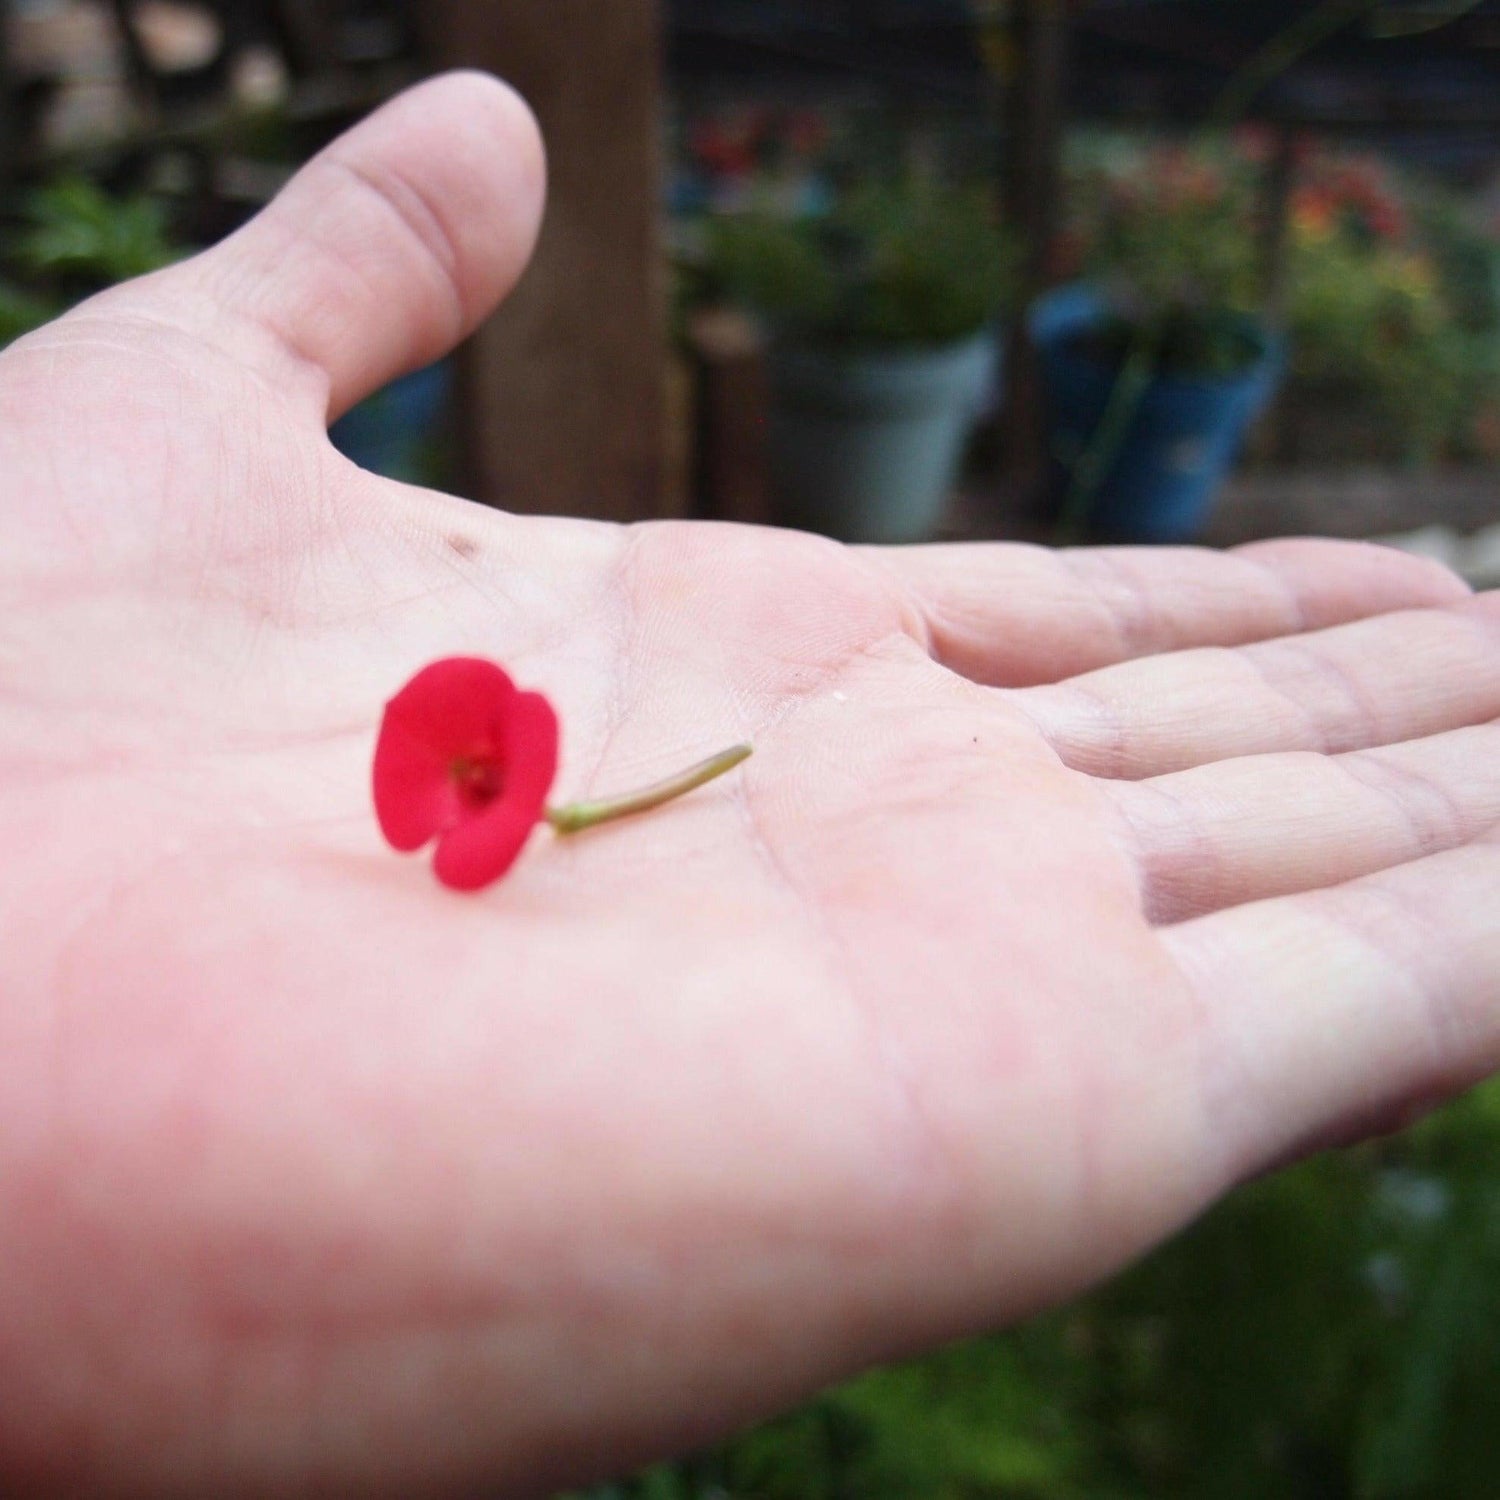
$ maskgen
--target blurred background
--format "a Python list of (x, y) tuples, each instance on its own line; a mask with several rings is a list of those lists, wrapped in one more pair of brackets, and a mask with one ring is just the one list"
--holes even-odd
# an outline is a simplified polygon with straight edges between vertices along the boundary
[[(812, 528), (847, 540), (998, 539), (1224, 544), (1290, 532), (1381, 538), (1444, 559), (1479, 585), (1500, 582), (1500, 0), (423, 0), (0, 0), (0, 346), (96, 290), (212, 243), (256, 210), (310, 153), (382, 99), (443, 66), (480, 65), (515, 82), (538, 113), (549, 143), (553, 191), (536, 262), (511, 301), (453, 358), (396, 382), (337, 424), (334, 441), (365, 466), (517, 510), (631, 519), (692, 516)], [(1244, 1189), (1201, 1224), (1088, 1302), (912, 1365), (878, 1372), (712, 1452), (591, 1492), (663, 1500), (775, 1497), (1340, 1497), (1500, 1497), (1500, 1092), (1489, 1088), (1392, 1140), (1321, 1158)]]

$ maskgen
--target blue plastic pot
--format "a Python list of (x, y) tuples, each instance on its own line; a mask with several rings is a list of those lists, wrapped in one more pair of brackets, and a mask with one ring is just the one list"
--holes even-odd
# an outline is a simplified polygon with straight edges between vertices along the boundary
[[(1157, 375), (1136, 408), (1097, 487), (1088, 519), (1089, 530), (1124, 541), (1180, 542), (1198, 534), (1207, 520), (1219, 487), (1236, 460), (1248, 430), (1275, 390), (1283, 365), (1281, 343), (1251, 319), (1245, 319), (1245, 334), (1259, 353), (1249, 366), (1228, 376)], [(1027, 323), (1038, 352), (1048, 399), (1053, 453), (1060, 469), (1059, 482), (1066, 489), (1073, 465), (1098, 433), (1119, 375), (1079, 350), (1076, 343), (1105, 321), (1105, 300), (1093, 289), (1073, 285), (1042, 296), (1032, 307)]]
[(931, 536), (940, 522), (974, 421), (996, 376), (998, 353), (994, 335), (988, 331), (961, 342), (932, 349), (844, 353), (803, 346), (777, 346), (771, 356), (770, 472), (779, 521), (848, 541), (886, 543), (917, 541)]
[(365, 469), (383, 476), (414, 483), (424, 479), (432, 443), (436, 438), (446, 410), (451, 381), (450, 365), (445, 361), (419, 369), (393, 381), (349, 411), (330, 428), (330, 438), (339, 451)]

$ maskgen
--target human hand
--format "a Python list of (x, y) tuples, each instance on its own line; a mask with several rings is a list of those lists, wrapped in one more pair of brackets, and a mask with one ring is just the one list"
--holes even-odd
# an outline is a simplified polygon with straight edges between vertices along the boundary
[[(856, 551), (806, 536), (710, 525), (608, 526), (510, 517), (359, 473), (327, 445), (326, 418), (455, 343), (519, 274), (540, 214), (541, 160), (526, 112), (493, 82), (462, 76), (425, 85), (344, 139), (243, 233), (194, 261), (103, 296), (0, 357), (0, 831), (0, 1489), (60, 1493), (465, 1493), (572, 1481), (700, 1442), (858, 1368), (1077, 1294), (1270, 1162), (1457, 1090), (1495, 1064), (1500, 1043), (1500, 608), (1422, 562), (1365, 547), (1299, 541), (1218, 554), (965, 547)], [(369, 805), (368, 764), (382, 702), (418, 665), (451, 653), (492, 656), (561, 710), (563, 797), (624, 789), (743, 736), (758, 752), (736, 775), (647, 818), (531, 847), (500, 887), (460, 898), (381, 845)]]

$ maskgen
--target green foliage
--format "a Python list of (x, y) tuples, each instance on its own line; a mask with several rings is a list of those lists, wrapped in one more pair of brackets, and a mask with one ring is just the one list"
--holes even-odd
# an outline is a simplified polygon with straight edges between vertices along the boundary
[(872, 1373), (792, 1418), (751, 1435), (724, 1451), (719, 1481), (732, 1494), (754, 1495), (769, 1500), (838, 1500), (844, 1496), (961, 1496), (970, 1494), (1045, 1495), (1077, 1472), (1082, 1449), (1076, 1434), (1070, 1431), (1054, 1385), (1066, 1386), (1069, 1369), (1047, 1342), (1020, 1337), (1006, 1342), (976, 1341), (955, 1346), (925, 1361)]
[(39, 188), (22, 198), (17, 226), (0, 241), (0, 257), (11, 279), (0, 278), (0, 347), (54, 317), (77, 299), (110, 285), (159, 268), (174, 260), (177, 254), (168, 235), (165, 210), (154, 200), (144, 196), (115, 199), (87, 179), (70, 175)]
[(1406, 457), (1428, 458), (1471, 448), (1475, 415), (1500, 396), (1500, 291), (1496, 241), (1481, 229), (1463, 201), (1434, 184), (1399, 178), (1371, 157), (1325, 155), (1306, 168), (1292, 210), (1289, 313), (1294, 349), (1292, 376), (1305, 399), (1366, 408), (1377, 430)]
[(1289, 314), (1294, 378), (1327, 399), (1341, 396), (1367, 404), (1376, 420), (1414, 456), (1433, 456), (1459, 423), (1472, 393), (1463, 375), (1471, 355), (1430, 262), (1418, 252), (1387, 244), (1363, 244), (1347, 236), (1298, 234), (1294, 240)]
[(1448, 192), (1431, 191), (1420, 196), (1415, 205), (1416, 231), (1431, 260), (1457, 324), (1468, 333), (1500, 334), (1500, 245), (1494, 233), (1483, 229), (1469, 206)]
[(100, 287), (160, 269), (177, 257), (167, 234), (165, 211), (156, 201), (143, 195), (116, 199), (85, 178), (70, 175), (32, 192), (23, 204), (23, 225), (10, 244), (9, 258), (20, 271), (33, 278), (88, 283)]
[(1325, 1156), (1242, 1189), (1188, 1232), (1097, 1296), (1004, 1336), (970, 1341), (918, 1362), (875, 1372), (713, 1451), (594, 1493), (597, 1500), (1160, 1500), (1491, 1500), (1500, 1464), (1500, 1085), (1489, 1085), (1394, 1141)]
[[(1300, 163), (1291, 206), (1286, 272), (1286, 312), (1292, 352), (1285, 400), (1300, 413), (1358, 414), (1367, 451), (1353, 457), (1426, 459), (1495, 449), (1500, 413), (1500, 247), (1450, 191), (1397, 174), (1369, 155), (1319, 151)], [(1227, 374), (1253, 356), (1242, 319), (1258, 306), (1264, 140), (1257, 149), (1241, 137), (1145, 147), (1118, 135), (1084, 136), (1070, 161), (1068, 233), (1073, 269), (1106, 288), (1115, 317), (1091, 343), (1091, 352), (1115, 366), (1144, 349), (1157, 368)]]
[(56, 312), (56, 308), (46, 299), (0, 280), (0, 347), (48, 321)]
[(796, 218), (755, 211), (716, 219), (709, 224), (709, 271), (716, 290), (744, 303), (784, 336), (825, 345), (870, 347), (936, 345), (974, 334), (997, 316), (1013, 290), (1012, 260), (985, 191), (960, 192), (923, 181), (854, 192), (827, 216)]

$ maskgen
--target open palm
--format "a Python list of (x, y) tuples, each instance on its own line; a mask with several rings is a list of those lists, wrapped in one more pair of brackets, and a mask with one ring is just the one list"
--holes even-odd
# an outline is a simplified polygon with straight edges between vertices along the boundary
[[(510, 517), (364, 475), (328, 447), (326, 417), (457, 340), (519, 273), (540, 213), (541, 161), (525, 110), (489, 80), (458, 76), (402, 98), (315, 163), (263, 217), (209, 255), (96, 300), (0, 359), (0, 934), (0, 1485), (49, 1491), (466, 1493), (581, 1478), (713, 1436), (861, 1364), (1016, 1317), (1108, 1274), (1253, 1170), (1462, 1087), (1497, 1061), (1500, 954), (1500, 608), (1418, 561), (1360, 547), (1286, 542), (1229, 555), (948, 548), (858, 552), (802, 535), (684, 524), (628, 528)], [(561, 712), (563, 797), (627, 789), (743, 737), (758, 754), (737, 774), (660, 812), (561, 842), (542, 832), (501, 886), (460, 898), (381, 844), (369, 805), (368, 764), (382, 702), (423, 662), (454, 653), (493, 657)]]

